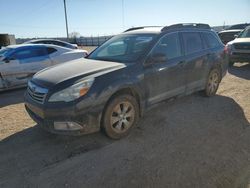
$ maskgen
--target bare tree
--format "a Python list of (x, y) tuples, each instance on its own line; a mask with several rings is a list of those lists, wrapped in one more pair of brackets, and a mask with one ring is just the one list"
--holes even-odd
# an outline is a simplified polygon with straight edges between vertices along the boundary
[(80, 33), (78, 32), (72, 31), (74, 32), (69, 33), (69, 38), (79, 38), (80, 37)]
[(73, 43), (77, 43), (77, 40), (76, 39), (80, 37), (80, 33), (78, 32), (72, 31), (74, 32), (69, 33), (69, 40)]

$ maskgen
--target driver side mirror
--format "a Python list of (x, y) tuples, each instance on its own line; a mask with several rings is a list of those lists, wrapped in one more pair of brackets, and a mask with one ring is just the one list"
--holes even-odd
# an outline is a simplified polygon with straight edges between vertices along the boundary
[(238, 36), (238, 34), (236, 34), (235, 33), (234, 38), (237, 38)]
[(156, 53), (154, 54), (149, 58), (148, 62), (151, 63), (163, 63), (167, 61), (167, 57), (166, 54), (162, 53)]

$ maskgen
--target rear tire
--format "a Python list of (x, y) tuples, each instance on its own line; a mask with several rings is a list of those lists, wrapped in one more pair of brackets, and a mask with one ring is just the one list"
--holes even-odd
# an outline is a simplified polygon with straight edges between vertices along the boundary
[(104, 111), (102, 121), (102, 127), (104, 130), (107, 136), (113, 139), (120, 139), (128, 135), (131, 129), (137, 124), (139, 117), (139, 107), (138, 103), (134, 97), (130, 95), (124, 94), (123, 95), (117, 96), (110, 101)]
[(216, 93), (218, 89), (221, 79), (221, 72), (219, 68), (213, 68), (209, 73), (206, 83), (205, 90), (204, 88), (203, 92), (206, 97), (214, 96)]

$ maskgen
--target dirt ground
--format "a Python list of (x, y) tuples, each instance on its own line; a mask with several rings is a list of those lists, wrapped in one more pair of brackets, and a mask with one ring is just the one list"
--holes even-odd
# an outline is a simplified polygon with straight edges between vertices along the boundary
[(0, 187), (92, 187), (140, 187), (207, 188), (245, 188), (250, 187), (250, 78), (250, 64), (236, 64), (223, 79), (217, 95), (211, 98), (202, 97), (198, 93), (172, 101), (162, 103), (158, 106), (146, 113), (139, 123), (138, 127), (134, 129), (128, 137), (118, 141), (111, 140), (101, 133), (77, 137), (58, 136), (40, 130), (28, 116), (24, 109), (23, 100), (24, 89), (0, 93)]

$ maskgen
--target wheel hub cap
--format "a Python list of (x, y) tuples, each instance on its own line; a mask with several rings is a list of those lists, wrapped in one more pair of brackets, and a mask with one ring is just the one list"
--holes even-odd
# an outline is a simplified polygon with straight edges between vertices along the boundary
[(215, 72), (211, 74), (209, 78), (208, 85), (208, 90), (210, 94), (215, 92), (217, 90), (219, 83), (219, 77), (217, 73)]
[(133, 105), (129, 102), (125, 101), (127, 102), (122, 102), (118, 104), (114, 107), (113, 111), (111, 114), (110, 120), (112, 129), (113, 129), (115, 132), (120, 133), (124, 132), (131, 127), (134, 121), (135, 113), (135, 111)]

